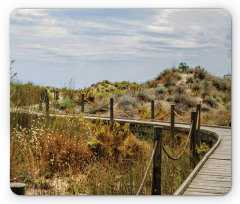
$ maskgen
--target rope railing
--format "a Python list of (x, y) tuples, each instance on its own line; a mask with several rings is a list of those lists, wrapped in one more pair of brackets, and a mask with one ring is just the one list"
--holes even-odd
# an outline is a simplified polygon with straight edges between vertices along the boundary
[(156, 149), (158, 143), (158, 139), (155, 143), (153, 151), (148, 165), (147, 169), (145, 173), (142, 181), (140, 186), (136, 195), (140, 195), (139, 194), (141, 191), (146, 178), (148, 172), (153, 159)]
[(119, 111), (119, 113), (121, 113), (128, 117), (129, 118), (133, 120), (139, 120), (137, 119), (132, 117), (127, 114), (123, 111), (116, 105), (114, 103), (114, 107), (118, 109)]
[[(102, 107), (98, 105), (94, 103), (93, 103), (87, 99), (85, 97), (84, 100), (85, 100), (92, 105), (96, 107), (100, 108)], [(103, 109), (101, 110), (109, 110), (107, 109), (101, 108)]]
[[(125, 112), (120, 109), (117, 105), (114, 105), (115, 107), (116, 108), (120, 111), (117, 113), (122, 113), (123, 114), (129, 118), (133, 120), (141, 121), (139, 120), (141, 119), (134, 118), (130, 116)], [(153, 121), (158, 120), (167, 115), (171, 112), (170, 111), (165, 114), (157, 118), (153, 119), (143, 119), (146, 121)]]
[(183, 150), (179, 156), (175, 158), (169, 154), (163, 145), (162, 144), (162, 148), (165, 153), (168, 157), (169, 158), (173, 160), (178, 160), (183, 154), (186, 149), (188, 142), (189, 139), (192, 131), (192, 124), (194, 123), (191, 123), (190, 130), (188, 136), (186, 140), (185, 145), (183, 149)]
[(96, 109), (93, 109), (87, 112), (83, 112), (86, 113), (91, 113), (89, 114), (94, 113), (101, 110), (109, 110), (104, 108), (106, 107), (111, 103), (107, 104), (103, 106)]
[(175, 111), (173, 111), (176, 116), (182, 119), (190, 119), (192, 117), (190, 116), (185, 116), (187, 117), (181, 116)]
[[(151, 105), (138, 109), (131, 110), (125, 111), (124, 110), (125, 113), (134, 112), (140, 111), (147, 108), (151, 106)], [(115, 110), (115, 113), (119, 113), (121, 112), (116, 112)]]

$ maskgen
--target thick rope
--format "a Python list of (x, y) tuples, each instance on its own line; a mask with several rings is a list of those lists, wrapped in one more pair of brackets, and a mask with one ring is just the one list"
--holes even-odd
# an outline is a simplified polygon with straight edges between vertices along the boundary
[(172, 111), (170, 111), (165, 114), (157, 118), (153, 119), (148, 119), (153, 121), (158, 120), (167, 115)]
[(184, 117), (179, 115), (179, 113), (178, 115), (176, 111), (174, 111), (175, 115), (182, 119), (188, 119), (192, 117), (190, 116)]
[(136, 195), (140, 195), (139, 194), (141, 191), (146, 178), (148, 172), (153, 159), (156, 149), (158, 143), (158, 139), (155, 143), (154, 147), (150, 160), (146, 171), (141, 184)]
[[(92, 105), (96, 107), (101, 108), (99, 105), (95, 104), (91, 102), (87, 99), (85, 98), (86, 101)], [(104, 109), (102, 108), (103, 110), (107, 110), (109, 109)]]
[[(130, 116), (123, 111), (116, 105), (113, 105), (120, 111), (117, 113), (122, 113), (123, 114), (129, 118), (133, 120), (140, 121), (141, 121), (141, 120), (134, 118)], [(168, 112), (165, 114), (157, 118), (153, 119), (142, 119), (145, 121), (153, 121), (158, 120), (163, 117), (169, 114), (170, 112), (171, 111)]]
[(198, 130), (199, 119), (200, 115), (199, 117), (199, 112), (198, 110), (197, 121), (196, 126), (196, 130)]
[(190, 135), (192, 131), (192, 122), (191, 125), (187, 140), (186, 141), (185, 145), (183, 149), (183, 150), (179, 156), (175, 158), (169, 155), (164, 146), (162, 144), (162, 147), (165, 153), (168, 157), (169, 158), (173, 160), (178, 160), (183, 154), (187, 146), (189, 138), (190, 138)]
[[(147, 108), (151, 106), (151, 105), (138, 109), (131, 110), (125, 111), (124, 110), (125, 113), (130, 112), (136, 112)], [(120, 112), (116, 112), (114, 113), (118, 113)]]
[(107, 104), (99, 108), (91, 110), (87, 112), (83, 112), (86, 113), (90, 113), (90, 114), (98, 111), (99, 110), (107, 110), (103, 108), (106, 107), (111, 103)]
[(124, 112), (116, 105), (114, 105), (119, 111), (119, 112), (123, 114), (129, 118), (133, 120), (139, 120), (130, 116)]

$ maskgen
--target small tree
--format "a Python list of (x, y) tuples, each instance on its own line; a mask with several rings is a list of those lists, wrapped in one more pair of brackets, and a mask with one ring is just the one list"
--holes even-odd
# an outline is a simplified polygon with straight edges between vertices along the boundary
[(189, 66), (187, 66), (185, 62), (181, 62), (179, 65), (179, 69), (181, 69), (184, 74), (189, 68)]

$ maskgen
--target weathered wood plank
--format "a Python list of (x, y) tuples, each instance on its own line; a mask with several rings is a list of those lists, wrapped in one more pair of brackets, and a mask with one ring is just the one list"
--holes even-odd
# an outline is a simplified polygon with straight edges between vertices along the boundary
[(231, 177), (218, 176), (214, 175), (216, 176), (212, 175), (212, 176), (205, 175), (199, 175), (193, 180), (197, 179), (195, 180), (200, 180), (200, 181), (202, 180), (211, 182), (210, 181), (218, 182), (217, 181), (221, 182), (219, 181), (226, 182), (231, 182)]
[(204, 192), (208, 193), (221, 194), (225, 194), (229, 192), (231, 188), (226, 187), (212, 188), (193, 188), (189, 187), (188, 186), (187, 191), (191, 192), (189, 191), (196, 192)]
[(199, 192), (185, 191), (183, 195), (221, 195), (221, 194), (207, 193)]
[(231, 182), (221, 182), (217, 181), (211, 182), (208, 181), (194, 180), (190, 185), (189, 187), (204, 186), (219, 187), (231, 187)]

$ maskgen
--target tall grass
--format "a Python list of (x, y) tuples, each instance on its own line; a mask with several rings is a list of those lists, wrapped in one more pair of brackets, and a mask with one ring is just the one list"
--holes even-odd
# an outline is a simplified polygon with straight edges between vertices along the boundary
[[(140, 185), (148, 164), (152, 149), (152, 139), (151, 130), (147, 137), (137, 138), (132, 132), (128, 124), (122, 125), (115, 123), (106, 123), (100, 120), (93, 123), (85, 119), (80, 114), (78, 118), (60, 118), (32, 115), (20, 113), (11, 113), (11, 126), (10, 175), (12, 181), (26, 182), (28, 186), (27, 194), (41, 194), (54, 195), (59, 194), (90, 195), (94, 194), (101, 195), (135, 195)], [(162, 165), (163, 171), (162, 180), (163, 194), (172, 194), (179, 186), (189, 173), (189, 151), (187, 151), (181, 160), (174, 162), (170, 161), (164, 155)], [(151, 170), (148, 174), (141, 193), (147, 195), (151, 194), (152, 176)], [(168, 130), (164, 130), (164, 136), (163, 143), (170, 151), (171, 143)], [(181, 150), (181, 145), (172, 153), (177, 155)], [(182, 134), (182, 143), (186, 138), (186, 134)]]

